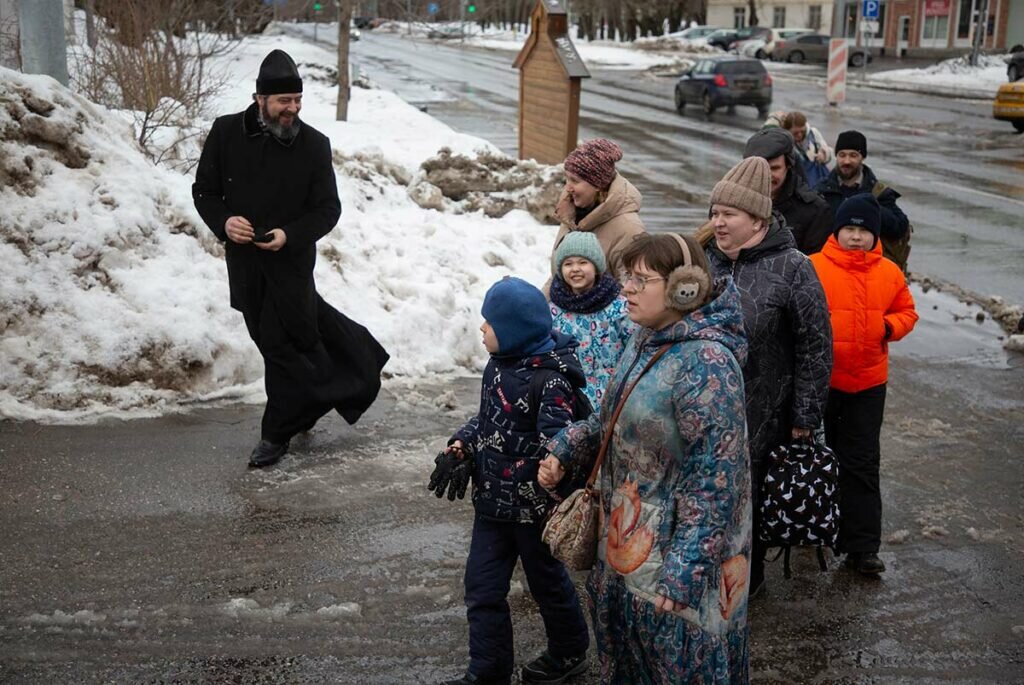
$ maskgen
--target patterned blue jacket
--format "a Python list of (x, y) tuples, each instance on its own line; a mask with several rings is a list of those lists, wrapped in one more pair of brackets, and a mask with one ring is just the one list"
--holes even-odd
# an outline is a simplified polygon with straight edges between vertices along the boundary
[[(618, 397), (663, 344), (672, 343), (670, 349), (640, 380), (619, 416), (601, 472), (600, 486), (603, 515), (597, 562), (588, 581), (603, 682), (619, 683), (649, 682), (637, 675), (628, 654), (648, 654), (657, 671), (669, 676), (652, 682), (746, 682), (746, 586), (730, 597), (721, 595), (726, 561), (745, 582), (751, 542), (751, 502), (742, 370), (746, 346), (738, 291), (730, 280), (716, 300), (660, 331), (641, 329), (633, 336), (614, 373), (601, 412), (569, 427), (547, 445), (564, 465), (593, 462)], [(682, 607), (668, 616), (657, 615), (652, 601), (661, 594)], [(733, 675), (716, 676), (720, 668)], [(634, 645), (638, 635), (647, 637)]]
[[(542, 521), (555, 500), (537, 481), (539, 461), (546, 455), (540, 446), (572, 422), (575, 410), (574, 388), (582, 388), (586, 381), (575, 352), (577, 341), (554, 330), (555, 348), (549, 352), (523, 357), (492, 356), (483, 374), (479, 413), (454, 434), (451, 440), (461, 440), (475, 456), (473, 502), (478, 514), (490, 519), (526, 523)], [(530, 385), (534, 374), (539, 368), (555, 371), (545, 382), (539, 408), (530, 407)], [(559, 493), (564, 498), (573, 478), (567, 477)]]

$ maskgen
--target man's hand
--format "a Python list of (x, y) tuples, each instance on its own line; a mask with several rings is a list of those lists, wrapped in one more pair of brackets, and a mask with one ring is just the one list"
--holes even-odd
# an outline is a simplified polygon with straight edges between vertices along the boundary
[(245, 217), (239, 216), (231, 216), (225, 223), (225, 231), (229, 239), (233, 242), (240, 244), (246, 244), (252, 242), (255, 235), (254, 229), (251, 224)]
[(558, 459), (553, 455), (550, 454), (540, 462), (538, 474), (538, 481), (541, 486), (548, 490), (555, 488), (562, 479), (565, 473), (564, 469)]
[(817, 162), (826, 163), (827, 155), (824, 149), (819, 149), (815, 158)]
[(719, 606), (722, 617), (727, 620), (740, 604), (745, 595), (749, 577), (749, 563), (746, 556), (741, 554), (733, 557), (724, 562), (721, 569), (719, 595)]
[(258, 242), (254, 243), (259, 249), (275, 252), (284, 247), (287, 241), (287, 237), (285, 233), (282, 229), (276, 228), (267, 232), (267, 235), (274, 237), (270, 242)]

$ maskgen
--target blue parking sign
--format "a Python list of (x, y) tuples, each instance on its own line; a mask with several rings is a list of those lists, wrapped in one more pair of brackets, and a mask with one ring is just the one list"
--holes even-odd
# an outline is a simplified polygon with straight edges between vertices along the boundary
[(428, 6), (428, 13), (433, 16), (439, 12), (439, 3), (430, 2)]
[(880, 4), (880, 0), (863, 0), (862, 18), (867, 19), (879, 19)]

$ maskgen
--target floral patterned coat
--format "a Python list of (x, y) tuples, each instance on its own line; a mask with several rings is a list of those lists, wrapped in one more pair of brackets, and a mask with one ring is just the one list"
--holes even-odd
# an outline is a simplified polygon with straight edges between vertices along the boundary
[[(748, 629), (746, 611), (752, 522), (742, 370), (746, 347), (738, 290), (726, 279), (714, 301), (659, 332), (643, 328), (633, 336), (614, 373), (600, 413), (568, 427), (549, 442), (548, 449), (568, 467), (579, 459), (592, 464), (619, 396), (661, 346), (670, 342), (671, 349), (643, 376), (628, 399), (617, 422), (600, 477), (602, 516), (598, 559), (587, 583), (603, 683), (619, 685), (712, 683), (733, 685), (749, 683)], [(653, 601), (660, 594), (682, 605), (675, 612), (656, 616)]]
[(636, 326), (628, 317), (625, 298), (619, 295), (600, 311), (588, 313), (572, 312), (563, 309), (554, 303), (550, 304), (554, 329), (576, 339), (579, 345), (576, 351), (587, 381), (584, 391), (595, 411), (601, 406), (611, 375), (621, 356), (629, 338)]

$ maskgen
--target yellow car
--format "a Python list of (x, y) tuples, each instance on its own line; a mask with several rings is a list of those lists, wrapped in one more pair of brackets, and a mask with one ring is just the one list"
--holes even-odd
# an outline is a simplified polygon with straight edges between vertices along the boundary
[(1024, 80), (1005, 84), (1000, 87), (993, 105), (993, 117), (998, 120), (1010, 121), (1018, 132), (1024, 132)]

